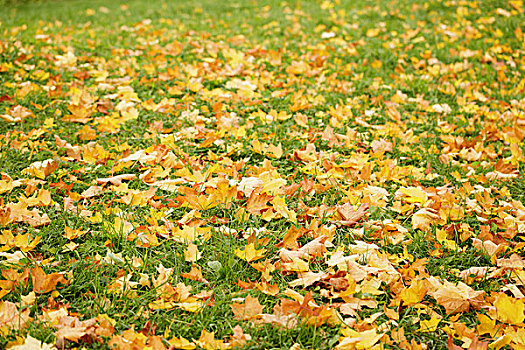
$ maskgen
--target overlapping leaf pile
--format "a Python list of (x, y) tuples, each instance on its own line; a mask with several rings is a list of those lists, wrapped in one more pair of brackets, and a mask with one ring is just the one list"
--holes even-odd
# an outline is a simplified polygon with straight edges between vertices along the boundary
[[(107, 346), (118, 349), (213, 349), (273, 347), (359, 349), (382, 348), (525, 349), (525, 301), (523, 141), (525, 130), (523, 0), (503, 1), (419, 1), (344, 3), (318, 2), (277, 2), (246, 10), (247, 4), (232, 4), (225, 13), (209, 4), (170, 14), (168, 3), (149, 16), (133, 14), (136, 5), (82, 10), (73, 22), (48, 21), (0, 26), (0, 162), (2, 170), (0, 184), (0, 332), (1, 346), (15, 349)], [(194, 20), (210, 24), (202, 28)]]

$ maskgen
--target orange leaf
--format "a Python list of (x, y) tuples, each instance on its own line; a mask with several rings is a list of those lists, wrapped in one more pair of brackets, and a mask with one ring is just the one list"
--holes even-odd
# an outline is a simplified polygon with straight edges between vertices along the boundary
[(277, 284), (273, 284), (273, 285), (264, 281), (260, 283), (256, 283), (255, 287), (260, 291), (265, 294), (273, 296), (276, 296), (279, 292), (279, 288)]
[(32, 276), (31, 274), (33, 285), (33, 292), (40, 294), (46, 293), (52, 291), (56, 289), (57, 283), (67, 284), (67, 280), (63, 276), (62, 274), (58, 273), (54, 273), (46, 275), (42, 268), (36, 266), (32, 271)]
[(261, 194), (255, 193), (257, 192), (252, 192), (246, 204), (246, 209), (251, 215), (260, 214), (260, 211), (269, 208), (267, 204), (267, 202), (273, 197), (265, 193)]
[(264, 306), (260, 304), (258, 298), (249, 296), (245, 297), (245, 302), (242, 304), (236, 302), (232, 303), (231, 308), (237, 320), (247, 320), (255, 318), (255, 317), (263, 312)]
[(206, 283), (208, 283), (208, 281), (207, 280), (203, 278), (202, 272), (199, 266), (193, 264), (189, 273), (182, 273), (181, 275), (182, 277)]
[(214, 337), (214, 332), (208, 332), (204, 329), (203, 329), (199, 338), (196, 342), (200, 347), (205, 349), (206, 350), (214, 350), (227, 349), (229, 344), (225, 344), (223, 340), (216, 340)]

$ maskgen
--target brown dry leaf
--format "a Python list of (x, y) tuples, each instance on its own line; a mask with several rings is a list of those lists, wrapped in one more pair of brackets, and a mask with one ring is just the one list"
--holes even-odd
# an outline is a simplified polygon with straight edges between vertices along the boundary
[(322, 235), (309, 242), (297, 250), (306, 257), (310, 256), (311, 257), (322, 257), (328, 251), (326, 247), (325, 242), (326, 241), (328, 237), (324, 235)]
[(502, 244), (496, 244), (493, 242), (489, 240), (482, 241), (482, 240), (476, 238), (472, 238), (473, 244), (474, 247), (479, 250), (485, 253), (490, 257), (496, 257), (502, 253), (502, 252), (506, 251), (508, 247), (506, 245)]
[(475, 337), (471, 342), (469, 346), (468, 350), (487, 350), (488, 348), (489, 342), (485, 341), (481, 341), (478, 337)]
[(155, 350), (166, 350), (167, 348), (164, 343), (163, 341), (163, 337), (154, 335), (149, 337), (147, 345), (148, 347), (148, 349)]
[(483, 267), (471, 267), (468, 269), (461, 271), (459, 275), (464, 281), (467, 281), (473, 277), (479, 278), (483, 278), (488, 276), (489, 273), (494, 271), (495, 269), (494, 267), (490, 267), (487, 266)]
[(80, 195), (83, 198), (91, 198), (100, 195), (105, 191), (104, 187), (95, 185), (91, 186), (82, 192)]
[(270, 207), (267, 205), (268, 201), (272, 199), (273, 197), (265, 193), (261, 194), (259, 194), (254, 191), (253, 191), (247, 201), (245, 209), (251, 214), (254, 215), (260, 214), (261, 211), (268, 208)]
[(297, 279), (290, 282), (289, 283), (290, 286), (293, 287), (303, 286), (305, 288), (313, 284), (314, 283), (319, 281), (324, 278), (327, 274), (322, 272), (313, 272), (309, 271), (307, 272), (298, 272), (298, 277)]
[(12, 211), (13, 215), (17, 217), (18, 221), (29, 224), (33, 227), (38, 227), (50, 224), (51, 220), (45, 212), (42, 216), (38, 209), (34, 208), (34, 209), (30, 211), (26, 209), (18, 213)]
[(290, 329), (292, 329), (296, 327), (298, 323), (297, 318), (296, 316), (291, 314), (285, 315), (280, 313), (276, 314), (272, 314), (261, 314), (260, 317), (262, 323), (268, 323), (285, 328)]
[(271, 144), (267, 146), (267, 147), (265, 150), (265, 154), (273, 158), (274, 158), (278, 159), (282, 157), (283, 154), (282, 145), (283, 144), (279, 143), (278, 146), (271, 145)]
[[(17, 270), (13, 269), (4, 269), (1, 273), (5, 280), (0, 280), (0, 295), (3, 296), (8, 294), (15, 289), (18, 285), (26, 285), (28, 281), (29, 277), (29, 268), (25, 268), (22, 272), (18, 272)], [(17, 261), (24, 257), (23, 254)]]
[(463, 350), (463, 348), (459, 346), (454, 344), (453, 341), (454, 338), (453, 337), (451, 334), (448, 334), (447, 349), (448, 350)]
[(33, 162), (30, 166), (22, 170), (22, 173), (27, 175), (36, 177), (40, 179), (45, 179), (49, 175), (58, 169), (59, 165), (58, 161), (51, 159), (47, 159), (42, 161)]
[(77, 317), (69, 316), (62, 316), (55, 325), (55, 327), (58, 330), (54, 333), (57, 340), (57, 344), (61, 344), (64, 345), (66, 340), (77, 342), (79, 342), (81, 338), (87, 336), (90, 331), (89, 328), (94, 326), (96, 323), (96, 319), (91, 319), (84, 321), (80, 321)]
[(355, 316), (358, 311), (362, 310), (363, 306), (371, 309), (377, 309), (378, 305), (377, 301), (370, 299), (365, 299), (357, 298), (350, 296), (346, 296), (342, 298), (344, 299), (345, 303), (340, 306), (340, 312), (346, 315), (350, 315)]
[(308, 143), (305, 150), (304, 151), (296, 150), (294, 153), (294, 158), (298, 159), (306, 163), (314, 161), (317, 159), (318, 153), (314, 144), (310, 143)]
[(27, 108), (20, 105), (16, 105), (9, 110), (9, 114), (6, 114), (0, 115), (0, 118), (8, 122), (20, 122), (24, 119), (31, 117), (35, 117), (32, 111)]
[(11, 211), (10, 207), (0, 207), (0, 227), (4, 227), (11, 223), (13, 221), (13, 217), (11, 215)]

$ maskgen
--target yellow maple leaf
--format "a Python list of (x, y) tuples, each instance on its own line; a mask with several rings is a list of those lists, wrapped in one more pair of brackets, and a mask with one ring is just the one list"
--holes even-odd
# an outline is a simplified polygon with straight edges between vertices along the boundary
[(190, 243), (184, 253), (185, 259), (185, 261), (190, 262), (195, 262), (200, 259), (201, 255), (196, 244)]
[(438, 318), (434, 316), (429, 320), (422, 320), (420, 323), (420, 327), (419, 331), (422, 332), (435, 332), (441, 320), (441, 318)]
[(343, 334), (340, 343), (334, 348), (338, 350), (355, 349), (370, 349), (383, 337), (383, 333), (377, 333), (377, 329), (372, 329), (360, 332), (350, 328), (343, 328), (341, 332)]
[(424, 204), (428, 199), (428, 195), (424, 191), (419, 188), (415, 187), (409, 187), (407, 188), (403, 187), (398, 190), (396, 194), (400, 194), (404, 195), (403, 198), (406, 202)]
[(214, 338), (214, 332), (207, 332), (204, 328), (201, 333), (200, 337), (196, 342), (200, 347), (205, 349), (206, 350), (211, 350), (224, 349), (228, 348), (228, 344), (226, 342), (225, 344), (223, 340), (218, 340)]
[(0, 180), (0, 194), (3, 193), (11, 191), (14, 188), (12, 179), (11, 181), (10, 179), (7, 180)]
[(24, 252), (27, 252), (34, 249), (39, 243), (41, 241), (41, 237), (39, 236), (35, 237), (32, 241), (31, 239), (31, 235), (30, 234), (26, 234), (24, 235), (17, 235), (15, 238), (15, 246), (19, 248)]
[(498, 350), (506, 345), (507, 345), (512, 341), (512, 337), (508, 334), (505, 335), (500, 337), (496, 339), (491, 343), (488, 345), (489, 349), (493, 349)]
[(455, 241), (447, 239), (447, 235), (446, 230), (441, 229), (437, 229), (436, 232), (436, 238), (438, 242), (448, 249), (455, 251), (457, 251), (459, 248)]
[(281, 188), (286, 185), (286, 181), (283, 179), (279, 177), (274, 174), (268, 174), (266, 171), (265, 173), (261, 174), (259, 178), (263, 182), (262, 186), (261, 193), (267, 193), (271, 195), (276, 195), (282, 192)]
[(244, 250), (239, 249), (235, 249), (234, 254), (238, 257), (249, 262), (250, 262), (263, 258), (265, 253), (266, 253), (266, 249), (263, 248), (258, 250), (255, 247), (254, 243), (249, 243), (251, 244), (246, 245)]
[(192, 297), (185, 300), (187, 301), (173, 304), (185, 311), (192, 312), (194, 313), (200, 310), (205, 306), (206, 306), (206, 301), (196, 299)]
[(497, 327), (496, 325), (496, 321), (485, 315), (481, 314), (477, 314), (478, 320), (479, 320), (479, 324), (477, 327), (477, 331), (479, 335), (487, 334), (488, 333), (492, 337), (493, 337), (499, 328), (499, 324)]
[(193, 226), (185, 225), (180, 228), (176, 228), (172, 233), (172, 237), (175, 241), (183, 243), (188, 243), (200, 240), (207, 241), (211, 236), (211, 230), (205, 227)]
[(5, 246), (0, 248), (0, 251), (7, 250), (14, 247), (19, 248), (22, 252), (27, 252), (34, 249), (38, 245), (41, 240), (41, 236), (36, 236), (33, 240), (31, 234), (27, 233), (28, 234), (19, 234), (14, 236), (10, 230), (4, 230), (0, 235), (0, 244)]
[(400, 293), (400, 298), (406, 306), (412, 305), (418, 303), (422, 301), (428, 290), (428, 286), (426, 280), (414, 280), (411, 285)]
[(308, 262), (297, 257), (293, 257), (291, 262), (287, 262), (283, 264), (285, 269), (288, 271), (302, 272), (306, 272), (309, 271), (309, 264)]
[(367, 30), (366, 35), (366, 36), (370, 38), (371, 37), (375, 37), (380, 33), (380, 29), (378, 28), (371, 28)]
[(497, 319), (502, 322), (514, 324), (519, 324), (523, 322), (525, 318), (524, 311), (524, 306), (525, 304), (523, 300), (520, 300), (510, 297), (503, 293), (500, 293), (496, 298), (494, 304), (496, 311)]
[(176, 349), (191, 350), (196, 348), (196, 344), (182, 337), (178, 338), (177, 337), (173, 337), (168, 341), (172, 347)]
[(64, 229), (64, 235), (67, 239), (72, 240), (83, 235), (89, 231), (87, 230), (73, 229), (67, 226)]

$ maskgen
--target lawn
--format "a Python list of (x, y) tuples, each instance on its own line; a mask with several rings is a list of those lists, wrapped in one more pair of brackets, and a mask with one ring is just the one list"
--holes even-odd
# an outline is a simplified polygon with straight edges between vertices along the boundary
[(0, 1), (0, 349), (16, 349), (410, 349), (525, 349), (525, 153), (525, 8), (522, 0), (383, 0), (84, 1)]

